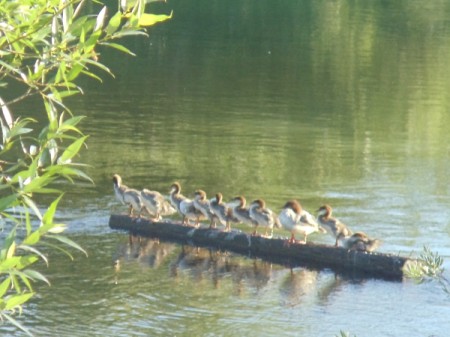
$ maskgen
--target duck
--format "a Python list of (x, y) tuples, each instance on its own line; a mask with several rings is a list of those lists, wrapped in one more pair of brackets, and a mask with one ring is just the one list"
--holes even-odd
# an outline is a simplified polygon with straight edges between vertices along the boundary
[(195, 226), (199, 226), (200, 219), (202, 216), (201, 212), (197, 211), (192, 200), (188, 198), (181, 194), (181, 186), (179, 182), (175, 182), (171, 185), (169, 199), (171, 204), (176, 210), (183, 218), (182, 223), (184, 225), (189, 225), (189, 220), (192, 219), (196, 220)]
[(266, 207), (266, 202), (262, 199), (256, 199), (250, 204), (249, 209), (249, 214), (251, 218), (255, 224), (253, 235), (257, 235), (257, 227), (261, 226), (265, 227), (265, 232), (264, 236), (267, 237), (267, 233), (270, 228), (271, 234), (269, 237), (273, 236), (273, 229), (274, 225), (279, 228), (281, 227), (281, 224), (279, 223), (277, 215), (270, 209)]
[(323, 205), (317, 210), (318, 216), (317, 220), (319, 224), (323, 227), (336, 239), (335, 246), (337, 247), (340, 239), (351, 236), (353, 234), (351, 230), (343, 223), (338, 219), (332, 217), (332, 210), (331, 206), (327, 205)]
[(160, 192), (156, 191), (149, 190), (144, 188), (140, 193), (141, 198), (143, 207), (151, 214), (154, 215), (154, 221), (158, 221), (162, 219), (162, 216), (166, 216), (174, 214), (177, 210), (171, 205), (169, 201), (167, 201), (165, 196), (163, 196)]
[(232, 209), (226, 205), (223, 201), (223, 195), (219, 191), (215, 196), (210, 202), (210, 209), (213, 214), (214, 228), (216, 219), (223, 225), (225, 225), (225, 231), (231, 231), (231, 222), (238, 222), (238, 220), (233, 217)]
[(254, 227), (257, 223), (250, 217), (249, 210), (246, 206), (246, 199), (244, 196), (240, 195), (236, 197), (235, 197), (229, 201), (227, 205), (230, 207), (232, 216), (238, 220), (236, 221)]
[(368, 237), (368, 235), (363, 232), (358, 232), (346, 237), (342, 237), (342, 245), (345, 249), (352, 250), (367, 252), (372, 252), (378, 248), (381, 243), (381, 241), (377, 239), (372, 239)]
[(117, 200), (123, 204), (129, 206), (129, 210), (128, 215), (133, 216), (134, 211), (138, 212), (138, 217), (141, 217), (142, 202), (139, 191), (135, 189), (130, 188), (122, 183), (122, 179), (120, 175), (114, 173), (112, 180), (113, 180), (113, 184), (115, 195)]
[[(311, 214), (302, 208), (301, 203), (297, 200), (294, 199), (286, 202), (278, 216), (279, 222), (281, 223), (282, 227), (291, 232), (291, 237), (287, 241), (288, 244), (296, 243), (297, 242), (306, 244), (307, 240), (307, 236), (315, 232), (326, 232), (323, 228), (319, 226), (317, 222)], [(304, 237), (304, 241), (296, 241), (295, 236), (296, 233), (302, 234)]]
[(214, 215), (211, 211), (210, 206), (210, 202), (207, 198), (206, 196), (206, 192), (203, 190), (199, 189), (194, 192), (195, 196), (193, 202), (194, 207), (202, 214), (204, 218), (210, 221), (210, 228), (212, 228), (213, 219)]

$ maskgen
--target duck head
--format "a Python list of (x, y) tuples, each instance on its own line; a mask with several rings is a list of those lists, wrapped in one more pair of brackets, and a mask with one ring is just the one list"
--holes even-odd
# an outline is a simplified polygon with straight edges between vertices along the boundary
[(115, 186), (120, 187), (122, 183), (122, 179), (119, 174), (114, 174), (112, 180)]
[(302, 207), (300, 203), (296, 200), (294, 199), (287, 202), (286, 203), (283, 207), (283, 209), (289, 208), (293, 210), (296, 214), (300, 214), (302, 211)]
[(331, 206), (327, 205), (323, 205), (317, 210), (318, 216), (323, 216), (327, 218), (331, 216), (332, 212), (332, 210)]

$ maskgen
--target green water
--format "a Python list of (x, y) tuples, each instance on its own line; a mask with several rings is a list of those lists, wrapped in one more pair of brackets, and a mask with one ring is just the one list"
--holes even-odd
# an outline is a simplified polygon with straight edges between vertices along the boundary
[[(362, 230), (384, 242), (379, 251), (409, 255), (426, 245), (448, 259), (450, 226), (449, 152), (450, 32), (450, 4), (444, 1), (215, 1), (185, 0), (159, 5), (158, 10), (175, 12), (172, 20), (153, 29), (148, 40), (131, 40), (126, 43), (138, 56), (133, 58), (118, 54), (101, 54), (117, 75), (114, 80), (104, 76), (104, 84), (86, 82), (86, 94), (70, 103), (73, 110), (88, 117), (82, 127), (89, 136), (88, 147), (81, 157), (96, 184), (69, 186), (59, 216), (70, 224), (70, 236), (89, 251), (88, 259), (78, 254), (74, 262), (56, 254), (50, 255), (50, 268), (44, 271), (52, 281), (52, 288), (39, 287), (40, 295), (26, 308), (22, 321), (39, 336), (235, 336), (335, 336), (342, 330), (358, 336), (445, 336), (450, 326), (447, 294), (435, 283), (416, 285), (409, 281), (394, 283), (377, 280), (351, 280), (327, 271), (293, 270), (241, 257), (223, 255), (144, 240), (129, 246), (127, 234), (112, 232), (108, 227), (109, 214), (126, 211), (113, 198), (111, 175), (118, 172), (130, 187), (155, 189), (167, 194), (172, 181), (179, 181), (186, 195), (201, 187), (211, 196), (220, 190), (227, 199), (242, 193), (249, 200), (264, 198), (271, 209), (278, 211), (289, 198), (298, 198), (311, 213), (324, 203), (332, 204), (336, 216), (356, 230)], [(312, 236), (311, 241), (333, 243), (330, 236)], [(21, 335), (12, 328), (0, 327), (4, 335)], [(114, 268), (113, 261), (120, 260), (120, 271)]]

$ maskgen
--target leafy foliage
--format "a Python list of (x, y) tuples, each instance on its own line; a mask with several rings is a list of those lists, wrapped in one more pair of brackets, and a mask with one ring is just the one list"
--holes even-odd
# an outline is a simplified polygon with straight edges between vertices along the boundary
[[(78, 127), (84, 117), (74, 115), (63, 101), (68, 97), (82, 93), (82, 89), (75, 82), (79, 76), (84, 75), (101, 81), (99, 71), (112, 75), (111, 71), (100, 61), (99, 46), (109, 47), (133, 55), (131, 51), (116, 41), (123, 37), (133, 35), (147, 35), (142, 27), (166, 20), (172, 16), (161, 15), (155, 16), (144, 12), (146, 0), (136, 0), (129, 4), (121, 0), (120, 7), (115, 14), (109, 17), (107, 6), (98, 8), (96, 14), (88, 13), (88, 0), (26, 0), (20, 1), (0, 0), (0, 87), (14, 87), (14, 97), (7, 99), (0, 94), (2, 142), (0, 146), (0, 222), (6, 234), (0, 242), (0, 319), (9, 321), (30, 334), (28, 330), (13, 318), (14, 314), (22, 312), (22, 306), (36, 293), (32, 285), (37, 281), (51, 284), (44, 274), (29, 268), (39, 260), (49, 263), (46, 257), (39, 249), (44, 246), (55, 247), (73, 258), (66, 246), (87, 253), (79, 245), (61, 234), (66, 226), (55, 221), (55, 213), (64, 192), (53, 187), (56, 181), (65, 180), (72, 183), (78, 179), (91, 180), (83, 171), (83, 165), (76, 161), (88, 138)], [(14, 117), (12, 110), (17, 103), (30, 98), (42, 102), (43, 118)], [(36, 200), (43, 194), (55, 196), (49, 206), (39, 205)]]
[(407, 264), (405, 271), (405, 275), (410, 278), (415, 280), (419, 283), (432, 280), (437, 280), (441, 285), (444, 291), (450, 294), (450, 285), (448, 280), (443, 276), (444, 270), (443, 265), (444, 259), (437, 253), (433, 252), (426, 246), (424, 246), (422, 251), (419, 256), (417, 260), (414, 260)]

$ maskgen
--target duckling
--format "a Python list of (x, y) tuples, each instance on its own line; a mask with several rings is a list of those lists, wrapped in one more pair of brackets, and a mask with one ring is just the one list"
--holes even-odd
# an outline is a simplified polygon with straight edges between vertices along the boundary
[(177, 182), (175, 182), (171, 185), (170, 190), (169, 199), (172, 206), (182, 215), (180, 209), (180, 203), (187, 198), (185, 196), (181, 194), (181, 185)]
[(172, 205), (178, 212), (183, 218), (182, 223), (184, 225), (189, 225), (189, 219), (193, 219), (197, 222), (194, 224), (198, 227), (200, 219), (202, 216), (201, 212), (197, 211), (194, 206), (193, 201), (181, 194), (181, 186), (178, 182), (174, 182), (171, 186), (170, 195), (170, 201)]
[(143, 206), (147, 211), (155, 216), (153, 220), (157, 221), (161, 220), (162, 216), (165, 216), (173, 214), (177, 211), (176, 210), (164, 196), (160, 192), (156, 191), (152, 191), (147, 189), (143, 189), (140, 193), (141, 198)]
[(303, 209), (300, 203), (296, 200), (289, 200), (284, 206), (278, 217), (279, 221), (284, 228), (291, 232), (291, 236), (287, 243), (289, 244), (297, 242), (295, 239), (295, 232), (304, 235), (304, 241), (298, 241), (301, 243), (307, 243), (307, 236), (315, 232), (324, 232), (324, 229), (319, 226), (312, 215)]
[(214, 222), (214, 228), (215, 226), (215, 221), (218, 220), (221, 224), (225, 225), (225, 230), (230, 232), (231, 228), (230, 222), (238, 222), (238, 220), (232, 216), (232, 209), (222, 202), (223, 198), (222, 193), (217, 193), (214, 199), (210, 200), (210, 209), (214, 216), (213, 217), (212, 222)]
[(250, 226), (255, 226), (256, 222), (250, 217), (249, 210), (246, 206), (246, 201), (245, 197), (241, 195), (236, 197), (231, 200), (228, 204), (231, 210), (232, 216), (237, 219), (238, 222), (249, 225)]
[(327, 230), (336, 239), (335, 246), (338, 246), (338, 242), (341, 238), (349, 236), (353, 234), (351, 230), (343, 223), (339, 220), (333, 217), (332, 216), (332, 210), (331, 206), (327, 205), (323, 205), (317, 210), (318, 214), (318, 220), (319, 224)]
[(198, 211), (202, 213), (204, 218), (210, 221), (210, 228), (212, 228), (212, 224), (214, 215), (211, 211), (210, 206), (210, 202), (206, 197), (206, 192), (200, 189), (195, 191), (195, 196), (193, 202), (194, 206)]
[(352, 235), (347, 237), (342, 237), (342, 246), (347, 249), (360, 251), (371, 252), (377, 249), (381, 243), (381, 241), (377, 239), (370, 239), (365, 233), (361, 232), (357, 232)]
[(114, 173), (113, 178), (113, 185), (115, 193), (116, 199), (123, 204), (129, 206), (129, 210), (128, 215), (132, 216), (134, 211), (138, 211), (138, 217), (141, 217), (142, 201), (140, 196), (140, 192), (134, 189), (130, 188), (122, 183), (122, 179), (120, 175)]
[(265, 227), (265, 232), (264, 236), (266, 236), (269, 229), (271, 230), (270, 238), (273, 234), (273, 229), (274, 225), (279, 228), (281, 227), (277, 215), (273, 211), (266, 207), (265, 201), (261, 199), (256, 199), (250, 204), (249, 209), (249, 214), (252, 219), (256, 224), (254, 230), (253, 235), (257, 235), (257, 227), (261, 226)]

